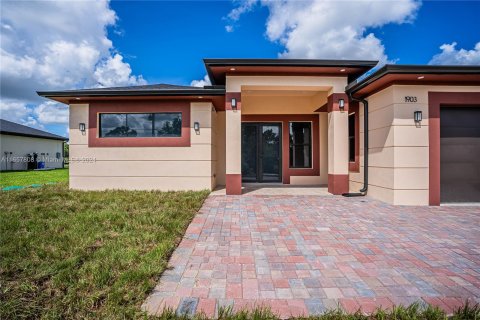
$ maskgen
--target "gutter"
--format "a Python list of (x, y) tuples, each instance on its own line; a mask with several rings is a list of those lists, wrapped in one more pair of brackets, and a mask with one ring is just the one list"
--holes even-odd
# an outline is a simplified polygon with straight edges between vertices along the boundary
[(357, 193), (345, 193), (341, 196), (349, 197), (366, 196), (368, 189), (368, 156), (369, 152), (368, 151), (369, 146), (368, 141), (369, 141), (368, 128), (368, 101), (364, 99), (358, 99), (353, 97), (351, 92), (348, 93), (350, 100), (360, 102), (363, 104), (364, 108), (364, 169), (363, 188)]

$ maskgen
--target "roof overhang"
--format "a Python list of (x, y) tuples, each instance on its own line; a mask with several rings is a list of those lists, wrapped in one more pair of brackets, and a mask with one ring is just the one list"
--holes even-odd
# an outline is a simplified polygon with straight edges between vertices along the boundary
[(430, 65), (426, 66), (416, 65), (386, 65), (375, 72), (363, 79), (352, 82), (346, 88), (346, 92), (357, 98), (363, 98), (382, 90), (394, 84), (409, 85), (480, 85), (480, 66), (436, 66)]
[(207, 86), (202, 88), (159, 90), (152, 89), (126, 90), (98, 89), (73, 90), (57, 91), (41, 91), (37, 92), (38, 95), (56, 101), (67, 104), (106, 100), (174, 100), (205, 101), (212, 101), (216, 109), (220, 109), (224, 108), (225, 101), (224, 97), (225, 93), (224, 87), (218, 86)]
[(63, 137), (60, 136), (56, 137), (50, 136), (46, 136), (31, 134), (22, 133), (6, 131), (0, 130), (0, 134), (15, 136), (29, 137), (43, 139), (54, 140), (63, 141), (67, 141), (70, 139)]
[(225, 80), (227, 75), (259, 75), (263, 76), (274, 75), (298, 75), (321, 76), (341, 76), (348, 77), (349, 81), (352, 81), (370, 69), (377, 65), (378, 61), (340, 60), (324, 60), (302, 59), (203, 59), (212, 84), (219, 85), (225, 85)]

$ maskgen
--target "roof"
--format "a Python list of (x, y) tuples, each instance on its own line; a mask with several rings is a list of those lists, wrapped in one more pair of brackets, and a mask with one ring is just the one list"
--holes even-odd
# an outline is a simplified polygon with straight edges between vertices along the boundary
[(308, 59), (203, 59), (212, 84), (221, 85), (225, 85), (226, 74), (246, 74), (250, 75), (254, 74), (269, 75), (274, 74), (307, 75), (347, 76), (353, 80), (378, 64), (378, 61), (362, 60), (330, 60)]
[(16, 123), (2, 119), (0, 119), (0, 133), (3, 134), (21, 136), (40, 138), (58, 140), (66, 141), (68, 139), (64, 137), (57, 135), (44, 131), (36, 129)]
[(346, 92), (357, 97), (365, 97), (381, 90), (393, 84), (428, 85), (480, 85), (480, 66), (449, 66), (427, 65), (396, 65), (388, 64), (363, 79), (354, 81), (348, 84), (346, 88)]
[(156, 96), (169, 95), (167, 96), (184, 95), (188, 96), (191, 95), (195, 96), (202, 95), (224, 95), (225, 91), (224, 87), (214, 86), (197, 87), (189, 86), (183, 86), (167, 84), (155, 84), (151, 85), (142, 85), (138, 86), (116, 87), (100, 88), (86, 89), (51, 91), (37, 91), (38, 95), (49, 98), (52, 97), (84, 97), (107, 96), (140, 96), (144, 95), (152, 96)]
[(37, 91), (37, 95), (67, 104), (74, 102), (93, 100), (115, 99), (115, 97), (125, 99), (152, 98), (182, 99), (182, 97), (190, 97), (196, 101), (202, 101), (211, 100), (217, 108), (220, 105), (224, 104), (224, 100), (225, 90), (224, 86), (206, 86), (202, 87), (184, 86), (165, 84), (155, 84), (151, 85), (130, 86), (122, 87), (97, 88), (89, 89), (68, 90), (50, 91)]

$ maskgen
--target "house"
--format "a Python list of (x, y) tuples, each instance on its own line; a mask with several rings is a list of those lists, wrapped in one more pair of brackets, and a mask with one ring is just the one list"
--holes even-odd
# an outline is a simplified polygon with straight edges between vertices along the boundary
[(64, 150), (64, 142), (68, 139), (61, 136), (2, 119), (0, 119), (0, 148), (1, 156), (0, 171), (38, 169), (63, 168), (64, 164), (63, 152)]
[(213, 188), (224, 184), (228, 195), (241, 195), (243, 182), (276, 183), (295, 185), (327, 185), (329, 193), (355, 195), (368, 193), (371, 197), (393, 204), (412, 205), (438, 205), (443, 202), (480, 202), (480, 66), (432, 66), (386, 65), (373, 72), (376, 61), (267, 59), (204, 59), (212, 85), (201, 88), (169, 85), (155, 85), (46, 92), (37, 94), (70, 105), (70, 156), (88, 159), (70, 165), (70, 188), (86, 190), (123, 189), (195, 190)]

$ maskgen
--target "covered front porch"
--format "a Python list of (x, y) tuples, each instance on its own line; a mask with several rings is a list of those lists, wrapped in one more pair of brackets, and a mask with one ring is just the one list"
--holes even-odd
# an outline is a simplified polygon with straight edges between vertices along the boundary
[[(227, 77), (226, 107), (224, 128), (219, 125), (219, 130), (225, 129), (225, 193), (233, 195), (248, 192), (252, 187), (256, 189), (270, 189), (267, 193), (285, 193), (277, 186), (304, 186), (307, 194), (311, 193), (312, 187), (323, 188), (320, 193), (342, 194), (349, 191), (349, 163), (351, 159), (349, 152), (349, 115), (356, 113), (349, 108), (349, 100), (345, 93), (338, 93), (346, 82), (343, 78), (311, 77), (233, 77)], [(302, 189), (291, 189), (296, 195)]]

